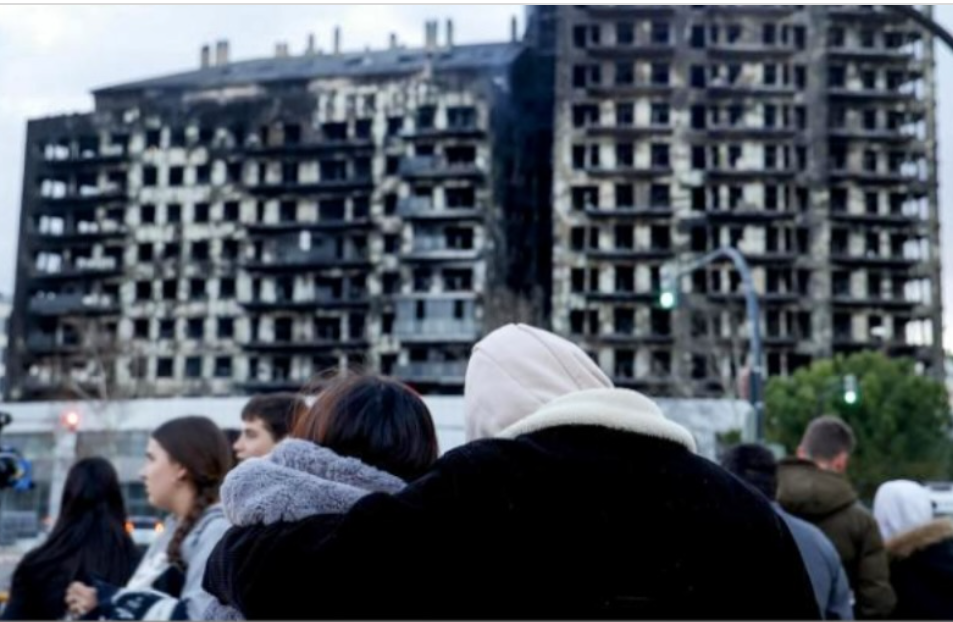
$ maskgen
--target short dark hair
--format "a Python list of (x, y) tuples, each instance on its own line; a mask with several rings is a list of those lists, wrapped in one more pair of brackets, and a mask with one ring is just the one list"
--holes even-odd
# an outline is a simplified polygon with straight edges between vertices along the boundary
[(777, 488), (777, 461), (773, 453), (765, 447), (755, 444), (739, 444), (726, 451), (721, 460), (722, 467), (747, 483), (772, 500), (776, 498)]
[(259, 395), (252, 397), (242, 410), (241, 417), (243, 421), (261, 420), (265, 428), (271, 435), (276, 443), (286, 437), (293, 426), (297, 416), (305, 411), (307, 406), (301, 396), (293, 393), (272, 393), (274, 394)]
[(291, 436), (309, 440), (345, 456), (356, 458), (367, 464), (408, 481), (416, 479), (429, 469), (438, 456), (438, 443), (435, 427), (428, 408), (417, 393), (398, 381), (374, 375), (353, 374), (333, 379), (322, 389), (310, 410), (296, 422)]
[(855, 437), (852, 429), (845, 421), (835, 416), (827, 415), (812, 420), (805, 431), (801, 441), (801, 448), (813, 459), (832, 460), (842, 453), (851, 453), (855, 445)]

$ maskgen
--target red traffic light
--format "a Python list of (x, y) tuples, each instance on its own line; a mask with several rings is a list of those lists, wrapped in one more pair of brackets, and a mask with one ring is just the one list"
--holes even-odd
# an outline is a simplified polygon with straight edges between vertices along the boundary
[(61, 418), (61, 422), (64, 427), (71, 432), (76, 432), (80, 424), (81, 420), (80, 414), (74, 410), (69, 410), (64, 412)]

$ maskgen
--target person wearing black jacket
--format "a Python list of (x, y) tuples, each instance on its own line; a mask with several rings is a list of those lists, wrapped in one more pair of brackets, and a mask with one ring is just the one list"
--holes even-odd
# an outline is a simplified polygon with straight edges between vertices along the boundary
[(485, 437), (448, 453), (426, 474), (396, 494), (375, 493), (362, 498), (344, 515), (322, 515), (291, 523), (231, 528), (210, 557), (204, 583), (206, 590), (251, 618), (701, 618), (819, 618), (812, 588), (795, 542), (768, 502), (718, 466), (696, 455), (694, 439), (686, 429), (666, 419), (654, 402), (634, 391), (616, 389), (582, 350), (557, 336), (521, 324), (497, 329), (476, 346), (468, 367), (465, 402), (469, 438)]
[(124, 584), (132, 574), (140, 557), (134, 543), (125, 529), (126, 511), (117, 474), (112, 464), (103, 458), (93, 457), (80, 460), (70, 468), (64, 487), (60, 512), (53, 530), (42, 545), (27, 554), (14, 572), (8, 602), (3, 611), (2, 620), (45, 620), (62, 619), (67, 609), (64, 599), (68, 585), (75, 580), (90, 581), (97, 578)]

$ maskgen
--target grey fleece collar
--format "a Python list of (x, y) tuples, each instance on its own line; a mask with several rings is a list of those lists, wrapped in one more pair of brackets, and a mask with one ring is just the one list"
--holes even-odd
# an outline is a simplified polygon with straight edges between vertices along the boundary
[(395, 493), (406, 485), (401, 479), (367, 465), (357, 459), (343, 457), (330, 450), (305, 440), (285, 439), (267, 457), (247, 459), (229, 473), (221, 487), (221, 498), (226, 516), (233, 525), (270, 524), (281, 521), (295, 521), (318, 514), (346, 512), (358, 499), (372, 492)]

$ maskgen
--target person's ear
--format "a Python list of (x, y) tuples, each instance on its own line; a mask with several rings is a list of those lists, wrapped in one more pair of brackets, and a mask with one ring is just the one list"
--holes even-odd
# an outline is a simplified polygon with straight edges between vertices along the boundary
[(829, 469), (840, 474), (846, 473), (849, 461), (849, 452), (843, 451), (832, 459), (829, 464)]

